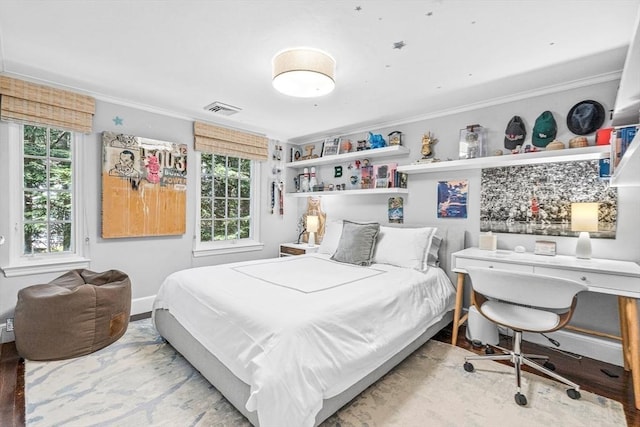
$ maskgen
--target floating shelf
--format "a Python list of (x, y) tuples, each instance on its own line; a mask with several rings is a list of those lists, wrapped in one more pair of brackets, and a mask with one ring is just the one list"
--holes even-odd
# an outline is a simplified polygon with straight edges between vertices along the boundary
[(402, 165), (397, 168), (398, 172), (403, 172), (409, 174), (429, 173), (439, 171), (446, 171), (476, 169), (531, 164), (563, 162), (585, 160), (591, 160), (609, 157), (610, 148), (608, 144), (599, 146), (593, 146), (560, 150), (555, 150), (516, 154), (511, 154), (470, 159), (457, 160), (420, 164)]
[(285, 167), (290, 168), (298, 168), (322, 165), (325, 164), (337, 164), (346, 162), (353, 160), (366, 158), (368, 159), (380, 157), (392, 157), (408, 155), (410, 151), (407, 147), (396, 145), (381, 148), (358, 151), (303, 160), (285, 163)]
[(295, 197), (299, 198), (304, 197), (333, 196), (336, 195), (342, 196), (347, 195), (369, 195), (392, 194), (408, 194), (408, 188), (375, 188), (373, 189), (355, 189), (335, 191), (326, 191), (306, 192), (286, 193), (286, 196)]

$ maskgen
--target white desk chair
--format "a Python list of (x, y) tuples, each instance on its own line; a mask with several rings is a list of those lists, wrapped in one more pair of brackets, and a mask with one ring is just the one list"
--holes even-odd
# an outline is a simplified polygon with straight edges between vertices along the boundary
[(468, 360), (509, 360), (514, 364), (516, 377), (517, 391), (514, 397), (517, 404), (523, 406), (527, 404), (526, 396), (521, 393), (521, 365), (525, 364), (571, 387), (566, 392), (571, 399), (580, 399), (579, 386), (571, 381), (532, 361), (532, 358), (547, 358), (543, 356), (524, 355), (521, 350), (522, 333), (526, 331), (541, 333), (555, 331), (565, 326), (569, 321), (576, 306), (578, 293), (587, 290), (587, 285), (573, 281), (549, 276), (490, 268), (468, 267), (466, 268), (472, 283), (472, 301), (483, 316), (496, 323), (514, 331), (513, 350), (507, 350), (497, 347), (505, 354), (470, 356), (465, 358), (464, 370), (473, 373), (474, 367)]

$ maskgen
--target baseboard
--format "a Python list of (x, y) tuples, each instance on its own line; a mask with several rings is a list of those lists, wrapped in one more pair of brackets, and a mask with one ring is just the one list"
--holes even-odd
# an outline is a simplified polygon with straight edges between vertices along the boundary
[(622, 346), (621, 342), (564, 330), (560, 330), (546, 335), (561, 343), (561, 347), (556, 347), (540, 334), (528, 333), (523, 333), (523, 340), (531, 342), (551, 348), (555, 348), (598, 360), (618, 366), (623, 366)]
[(0, 343), (3, 343), (15, 341), (15, 336), (13, 331), (9, 332), (7, 332), (6, 327), (6, 323), (0, 323)]
[(155, 295), (147, 297), (132, 299), (131, 311), (130, 315), (133, 315), (151, 312), (152, 311), (153, 303), (155, 299)]

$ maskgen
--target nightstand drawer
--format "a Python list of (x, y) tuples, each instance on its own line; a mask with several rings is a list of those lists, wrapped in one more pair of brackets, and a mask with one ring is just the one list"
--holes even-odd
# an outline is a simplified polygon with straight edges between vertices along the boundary
[(280, 250), (281, 256), (292, 255), (302, 255), (306, 253), (306, 250), (301, 248), (289, 247), (291, 246), (280, 245)]
[(528, 272), (533, 273), (533, 266), (518, 264), (496, 261), (490, 260), (492, 261), (466, 258), (456, 258), (456, 263), (455, 268), (460, 268), (464, 269), (467, 267), (475, 267), (494, 268), (508, 270), (513, 271)]

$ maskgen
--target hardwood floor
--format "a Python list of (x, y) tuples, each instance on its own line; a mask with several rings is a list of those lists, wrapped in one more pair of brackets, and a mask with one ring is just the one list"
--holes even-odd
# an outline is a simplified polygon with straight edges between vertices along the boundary
[[(525, 352), (549, 355), (556, 367), (556, 372), (578, 383), (583, 390), (595, 393), (621, 402), (624, 406), (628, 427), (640, 427), (640, 412), (634, 408), (633, 392), (630, 374), (620, 367), (584, 357), (578, 359), (532, 343), (524, 342), (522, 347)], [(0, 348), (0, 426), (22, 427), (25, 425), (24, 374), (24, 363), (17, 353), (15, 343), (3, 343)], [(485, 349), (475, 348), (464, 338), (466, 328), (462, 327), (459, 332), (458, 346), (482, 354)], [(451, 328), (446, 328), (433, 338), (446, 343), (451, 343)], [(504, 347), (510, 347), (510, 343), (503, 342)], [(140, 319), (145, 316), (135, 316)]]
[[(556, 367), (555, 372), (579, 384), (581, 389), (621, 402), (624, 408), (628, 427), (640, 427), (640, 411), (635, 409), (631, 375), (621, 367), (585, 357), (579, 359), (552, 349), (528, 342), (523, 342), (522, 349), (525, 353), (547, 355)], [(457, 346), (484, 355), (484, 348), (474, 348), (465, 338), (466, 329), (462, 326), (458, 335)], [(451, 344), (451, 329), (449, 327), (442, 330), (434, 339)], [(501, 341), (500, 345), (506, 348), (511, 348), (510, 338), (501, 336)], [(530, 371), (525, 365), (524, 370)], [(603, 370), (610, 374), (606, 374)]]

